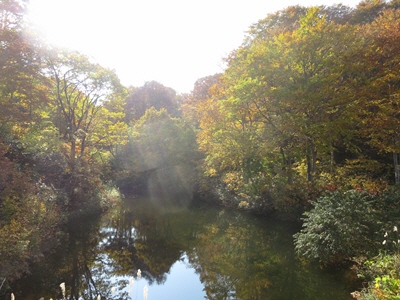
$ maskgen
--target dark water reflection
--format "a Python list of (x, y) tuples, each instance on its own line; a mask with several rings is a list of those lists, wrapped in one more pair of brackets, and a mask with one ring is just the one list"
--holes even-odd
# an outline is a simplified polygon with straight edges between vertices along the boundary
[[(67, 233), (60, 237), (61, 245), (39, 265), (34, 267), (32, 274), (14, 284), (13, 288), (17, 299), (62, 299), (59, 283), (65, 282), (67, 299), (98, 299), (98, 294), (103, 299), (143, 299), (143, 287), (148, 284), (148, 300), (227, 299), (241, 299), (245, 300), (260, 299), (308, 299), (350, 299), (348, 288), (340, 277), (301, 261), (294, 255), (292, 238), (295, 228), (288, 223), (268, 220), (233, 211), (217, 208), (162, 205), (162, 201), (156, 203), (148, 198), (125, 199), (124, 205), (116, 209), (106, 216), (72, 220)], [(141, 269), (141, 280), (136, 276), (138, 269)], [(128, 281), (134, 276), (133, 285)]]

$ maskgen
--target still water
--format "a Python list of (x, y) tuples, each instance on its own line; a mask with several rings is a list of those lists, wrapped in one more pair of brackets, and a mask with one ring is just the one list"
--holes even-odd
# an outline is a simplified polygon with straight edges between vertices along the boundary
[(68, 230), (58, 237), (60, 245), (32, 269), (32, 274), (25, 277), (14, 286), (15, 299), (62, 299), (60, 283), (65, 282), (67, 299), (143, 299), (154, 300), (194, 300), (207, 299), (220, 300), (237, 299), (246, 300), (339, 299), (351, 299), (343, 276), (336, 275), (300, 260), (294, 255), (292, 235), (298, 229), (289, 223), (276, 221), (215, 207), (182, 204), (167, 205), (161, 200), (137, 197), (124, 199), (122, 204), (104, 216), (71, 219)]

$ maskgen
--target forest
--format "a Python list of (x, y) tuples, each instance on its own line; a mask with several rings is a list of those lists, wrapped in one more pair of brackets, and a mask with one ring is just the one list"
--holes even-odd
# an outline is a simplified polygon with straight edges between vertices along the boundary
[(65, 222), (77, 215), (100, 213), (110, 208), (125, 193), (144, 193), (153, 189), (168, 201), (180, 198), (192, 198), (272, 218), (301, 222), (302, 228), (294, 237), (294, 246), (299, 255), (324, 265), (353, 266), (360, 278), (371, 283), (352, 297), (362, 299), (398, 299), (400, 292), (398, 225), (400, 227), (400, 172), (399, 168), (400, 132), (400, 0), (362, 0), (355, 9), (342, 5), (309, 7), (293, 6), (269, 15), (250, 26), (241, 46), (233, 50), (225, 60), (226, 67), (223, 73), (198, 78), (191, 93), (178, 95), (174, 89), (151, 80), (140, 87), (124, 87), (115, 72), (101, 66), (82, 54), (50, 46), (30, 31), (24, 20), (26, 0), (0, 0), (0, 289), (5, 280), (11, 282), (29, 270), (30, 263), (38, 261), (58, 243), (59, 232)]

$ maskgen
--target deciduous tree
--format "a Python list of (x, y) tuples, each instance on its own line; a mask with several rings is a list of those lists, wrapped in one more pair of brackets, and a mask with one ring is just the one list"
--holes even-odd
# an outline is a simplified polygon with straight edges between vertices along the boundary
[(381, 151), (393, 154), (393, 161), (395, 172), (395, 179), (396, 183), (400, 183), (400, 175), (398, 157), (400, 150), (400, 123), (399, 119), (400, 101), (400, 74), (398, 66), (400, 65), (400, 12), (397, 10), (386, 10), (373, 22), (360, 28), (360, 33), (363, 37), (365, 42), (363, 61), (363, 65), (365, 69), (365, 73), (369, 75), (361, 94), (363, 100), (360, 104), (360, 114), (364, 125), (361, 131), (364, 135), (368, 137), (372, 145)]
[(178, 114), (178, 110), (177, 103), (176, 92), (171, 88), (166, 87), (159, 83), (155, 81), (145, 82), (144, 86), (138, 88), (134, 87), (130, 88), (129, 95), (127, 98), (126, 103), (125, 109), (126, 113), (126, 119), (127, 123), (128, 123), (134, 120), (137, 120), (145, 114), (146, 110), (152, 107), (158, 110), (163, 108), (167, 110), (170, 115), (177, 116)]

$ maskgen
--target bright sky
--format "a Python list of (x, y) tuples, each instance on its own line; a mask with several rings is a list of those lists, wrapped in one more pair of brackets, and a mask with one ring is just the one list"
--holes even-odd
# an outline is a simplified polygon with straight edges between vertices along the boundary
[(258, 0), (98, 0), (30, 0), (30, 13), (36, 29), (49, 43), (78, 51), (92, 58), (103, 66), (114, 69), (125, 86), (141, 86), (147, 81), (155, 80), (182, 93), (191, 92), (194, 83), (197, 79), (223, 71), (222, 59), (241, 44), (250, 25), (272, 13), (292, 5), (300, 4), (305, 6), (318, 5), (331, 5), (339, 2), (354, 8), (361, 0), (344, 0), (340, 1), (328, 0), (282, 0), (278, 1)]

